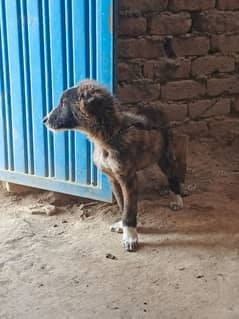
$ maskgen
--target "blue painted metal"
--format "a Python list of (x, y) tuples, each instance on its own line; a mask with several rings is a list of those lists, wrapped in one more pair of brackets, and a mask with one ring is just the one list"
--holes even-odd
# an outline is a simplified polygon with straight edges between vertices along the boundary
[(113, 0), (1, 0), (0, 5), (0, 180), (7, 181), (107, 201), (111, 201), (112, 195), (106, 176), (96, 169), (92, 159), (93, 146), (83, 134), (71, 132), (53, 134), (42, 125), (42, 118), (57, 104), (62, 91), (85, 78), (94, 78), (106, 85), (113, 92), (114, 72), (113, 13), (116, 8)]

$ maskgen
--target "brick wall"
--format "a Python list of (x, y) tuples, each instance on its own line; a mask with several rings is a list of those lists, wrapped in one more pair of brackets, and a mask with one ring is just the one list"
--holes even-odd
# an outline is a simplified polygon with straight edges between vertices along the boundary
[[(239, 65), (239, 0), (119, 0), (120, 9), (118, 45), (118, 90), (117, 94), (126, 107), (137, 107), (138, 103), (154, 104), (163, 105), (171, 120), (180, 121), (188, 119), (190, 123), (189, 130), (196, 130), (197, 135), (202, 130), (207, 130), (207, 119), (211, 117), (228, 115), (239, 111), (239, 79), (238, 75)], [(205, 120), (194, 123), (201, 115)]]

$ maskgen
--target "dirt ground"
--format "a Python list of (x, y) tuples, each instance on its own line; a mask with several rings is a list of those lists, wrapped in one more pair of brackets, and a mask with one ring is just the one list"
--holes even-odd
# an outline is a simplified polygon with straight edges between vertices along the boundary
[[(189, 150), (189, 165), (187, 183), (191, 194), (184, 200), (185, 208), (177, 213), (168, 208), (169, 198), (158, 194), (156, 174), (148, 174), (149, 180), (142, 188), (139, 205), (139, 229), (140, 249), (135, 253), (125, 253), (121, 246), (121, 235), (109, 232), (109, 226), (117, 217), (117, 206), (95, 202), (86, 202), (46, 192), (39, 192), (26, 195), (13, 195), (0, 190), (0, 319), (51, 319), (136, 318), (187, 319), (191, 318), (210, 319), (239, 319), (239, 313), (239, 186), (239, 143), (233, 140), (217, 141), (203, 138), (198, 142), (192, 141)], [(58, 213), (52, 216), (31, 214), (29, 207), (37, 203), (45, 204), (49, 202), (58, 207)]]

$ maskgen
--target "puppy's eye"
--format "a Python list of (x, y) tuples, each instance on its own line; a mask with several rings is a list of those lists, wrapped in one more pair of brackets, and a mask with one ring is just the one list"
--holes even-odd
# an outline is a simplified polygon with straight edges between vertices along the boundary
[(61, 108), (62, 108), (66, 107), (66, 103), (65, 100), (61, 100), (61, 104), (60, 102)]

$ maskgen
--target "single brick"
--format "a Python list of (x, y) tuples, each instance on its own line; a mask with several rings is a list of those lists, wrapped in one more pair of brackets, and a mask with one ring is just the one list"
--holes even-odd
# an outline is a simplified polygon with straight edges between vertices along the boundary
[(147, 61), (144, 65), (144, 76), (147, 78), (156, 79), (162, 83), (164, 83), (170, 80), (182, 79), (186, 79), (189, 78), (191, 64), (190, 60), (182, 58), (173, 59), (163, 58), (158, 61)]
[(213, 35), (211, 39), (211, 46), (214, 51), (220, 51), (225, 54), (231, 54), (229, 53), (239, 52), (239, 35)]
[(192, 74), (195, 75), (205, 75), (210, 74), (214, 72), (231, 72), (235, 70), (235, 62), (234, 58), (226, 56), (217, 56), (209, 55), (211, 56), (200, 57), (192, 61)]
[(141, 69), (141, 65), (137, 63), (127, 63), (121, 62), (123, 63), (118, 63), (117, 77), (118, 81), (124, 81), (135, 80), (141, 78), (142, 78)]
[(121, 58), (157, 58), (165, 55), (164, 50), (163, 42), (158, 40), (146, 39), (119, 39), (118, 42), (118, 57)]
[(142, 101), (150, 101), (158, 99), (160, 96), (160, 84), (153, 84), (152, 82), (148, 81), (136, 81), (132, 83), (134, 84), (127, 84), (118, 87), (118, 96), (122, 103), (136, 103)]
[(166, 84), (167, 85), (162, 86), (161, 91), (162, 99), (167, 101), (174, 100), (192, 99), (193, 98), (203, 96), (205, 93), (205, 86), (202, 84), (192, 80), (182, 80), (184, 81), (170, 82)]
[(238, 31), (239, 27), (239, 12), (229, 12), (215, 11), (212, 11), (208, 12), (204, 12), (198, 13), (193, 16), (193, 28), (197, 31), (202, 32), (217, 33), (234, 32)]
[(169, 104), (163, 104), (162, 107), (165, 112), (167, 115), (169, 120), (172, 121), (182, 121), (186, 119), (187, 118), (188, 106), (187, 104), (183, 103), (171, 103)]
[(232, 107), (233, 111), (238, 112), (239, 112), (239, 97), (237, 97), (233, 100)]
[(186, 134), (189, 136), (194, 137), (205, 136), (208, 134), (208, 130), (207, 123), (204, 121), (192, 121), (178, 128), (179, 130), (180, 128), (180, 133)]
[(231, 100), (227, 98), (223, 99), (215, 100), (199, 100), (195, 102), (189, 104), (189, 116), (193, 119), (194, 119), (205, 117), (209, 117), (211, 116), (229, 114), (230, 112)]
[(221, 142), (223, 138), (229, 138), (230, 142), (232, 137), (238, 130), (239, 124), (238, 119), (230, 119), (226, 118), (222, 121), (215, 120), (211, 119), (212, 120), (208, 121), (209, 127), (209, 136), (214, 137), (220, 141)]
[(119, 27), (118, 31), (119, 35), (136, 36), (140, 35), (145, 34), (147, 25), (146, 20), (145, 18), (141, 17), (129, 17), (121, 16), (119, 19)]
[(239, 78), (232, 76), (233, 77), (223, 78), (217, 78), (209, 79), (207, 82), (207, 89), (208, 95), (213, 96), (217, 96), (226, 93), (232, 94), (236, 94), (239, 93)]
[(162, 35), (169, 34), (175, 35), (188, 33), (191, 27), (191, 16), (189, 13), (185, 13), (173, 14), (164, 13), (159, 15), (152, 17), (150, 32), (152, 34)]
[(172, 43), (174, 52), (176, 53), (176, 56), (196, 56), (207, 55), (209, 50), (209, 39), (206, 37), (195, 36), (197, 37), (179, 38), (177, 38), (173, 39)]
[(218, 9), (227, 10), (234, 10), (239, 9), (239, 1), (237, 0), (218, 0), (217, 3), (217, 7)]
[(138, 10), (144, 12), (145, 12), (154, 11), (152, 12), (164, 10), (166, 9), (168, 4), (168, 0), (129, 0), (120, 0), (120, 9), (123, 10)]
[(173, 11), (187, 10), (190, 11), (197, 11), (210, 9), (215, 7), (215, 0), (169, 0), (169, 9)]

